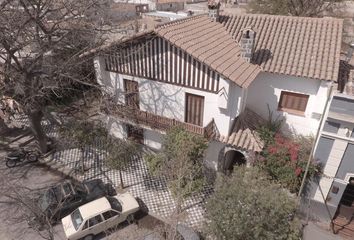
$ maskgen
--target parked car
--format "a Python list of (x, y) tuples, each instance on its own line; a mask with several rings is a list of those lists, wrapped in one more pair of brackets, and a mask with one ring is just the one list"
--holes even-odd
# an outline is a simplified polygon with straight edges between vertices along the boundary
[(134, 219), (134, 215), (139, 209), (139, 205), (135, 198), (130, 193), (123, 193), (125, 194), (120, 194), (113, 197), (104, 197), (83, 205), (61, 220), (67, 240), (76, 240), (78, 239), (91, 240), (99, 233), (114, 227), (125, 221), (132, 222)]
[(41, 193), (38, 199), (37, 198), (38, 206), (43, 214), (37, 217), (32, 220), (32, 224), (37, 224), (37, 226), (43, 225), (45, 220), (49, 219), (53, 224), (61, 220), (60, 219), (69, 214), (78, 207), (86, 203), (105, 196), (114, 196), (116, 193), (112, 185), (110, 184), (104, 184), (101, 179), (94, 179), (79, 183), (75, 183), (71, 181), (67, 181), (63, 183), (56, 185), (52, 186)]

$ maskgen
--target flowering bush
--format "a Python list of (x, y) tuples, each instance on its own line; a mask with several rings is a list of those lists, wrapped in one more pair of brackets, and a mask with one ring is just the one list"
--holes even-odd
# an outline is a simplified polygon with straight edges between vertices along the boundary
[[(298, 192), (306, 167), (312, 144), (312, 139), (298, 136), (293, 139), (285, 137), (278, 133), (273, 135), (273, 141), (268, 140), (265, 149), (262, 154), (262, 160), (259, 162), (264, 169), (269, 173), (272, 178), (278, 181), (292, 192)], [(310, 178), (314, 176), (320, 169), (320, 165), (312, 161), (310, 164), (309, 171), (307, 177)]]

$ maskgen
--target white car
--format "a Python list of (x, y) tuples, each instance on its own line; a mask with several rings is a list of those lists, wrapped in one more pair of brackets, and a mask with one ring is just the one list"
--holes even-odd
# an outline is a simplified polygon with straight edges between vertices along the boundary
[(134, 213), (139, 210), (139, 205), (135, 198), (129, 193), (122, 194), (111, 197), (103, 197), (101, 198), (83, 205), (61, 220), (67, 240), (74, 240), (78, 239), (91, 240), (97, 234), (113, 227), (126, 220), (130, 223), (134, 218)]

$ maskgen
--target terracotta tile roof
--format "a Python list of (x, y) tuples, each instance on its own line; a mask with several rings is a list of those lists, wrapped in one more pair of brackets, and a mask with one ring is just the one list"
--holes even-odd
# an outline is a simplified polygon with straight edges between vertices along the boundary
[(260, 138), (256, 130), (259, 126), (264, 125), (264, 121), (258, 114), (247, 108), (237, 117), (234, 128), (228, 136), (220, 136), (219, 141), (238, 148), (245, 150), (257, 152), (261, 152), (264, 146), (264, 142)]
[(337, 81), (338, 75), (342, 34), (343, 21), (341, 19), (329, 18), (313, 18), (282, 16), (245, 14), (243, 15), (221, 16), (220, 20), (224, 27), (232, 36), (237, 42), (241, 40), (241, 29), (251, 26), (255, 30), (256, 34), (255, 50), (253, 55), (252, 62), (261, 66), (263, 71), (324, 80), (330, 80)]
[(156, 0), (156, 3), (182, 3), (183, 2), (184, 4), (185, 0)]
[(248, 63), (240, 56), (241, 50), (238, 44), (224, 28), (218, 22), (211, 22), (207, 16), (203, 15), (199, 15), (197, 16), (188, 18), (172, 22), (158, 26), (155, 31), (158, 35), (168, 40), (200, 61), (206, 64), (216, 71), (237, 84), (242, 87), (247, 87), (256, 77), (261, 70), (258, 66)]

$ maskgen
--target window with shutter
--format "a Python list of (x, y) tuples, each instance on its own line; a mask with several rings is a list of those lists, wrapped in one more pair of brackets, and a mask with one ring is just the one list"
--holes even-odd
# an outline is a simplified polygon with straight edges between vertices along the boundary
[(279, 103), (278, 108), (278, 110), (296, 114), (304, 115), (307, 105), (309, 97), (309, 95), (302, 94), (290, 92), (282, 91), (281, 94)]
[(204, 98), (205, 97), (192, 94), (186, 93), (186, 97), (185, 116), (185, 122), (200, 126), (203, 126), (203, 122), (204, 104)]
[(139, 91), (138, 82), (125, 79), (124, 78), (125, 95), (126, 93), (125, 97), (126, 105), (127, 105), (135, 109), (139, 109)]

